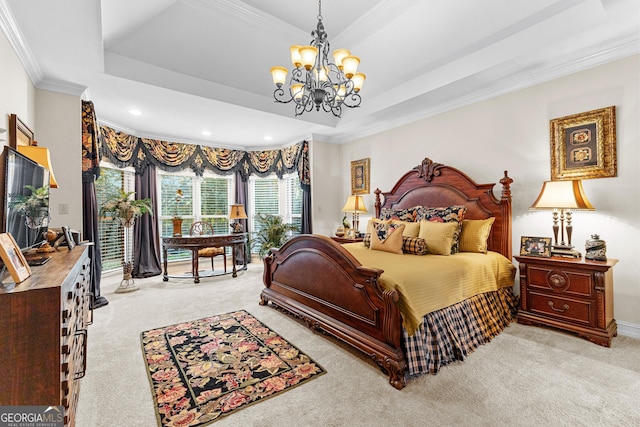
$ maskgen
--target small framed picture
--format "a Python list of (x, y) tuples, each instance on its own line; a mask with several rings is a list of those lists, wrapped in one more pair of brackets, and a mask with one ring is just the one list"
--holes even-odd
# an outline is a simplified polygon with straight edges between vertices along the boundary
[(520, 256), (528, 256), (551, 257), (551, 237), (532, 237), (522, 236), (521, 241)]
[(67, 245), (69, 250), (73, 249), (75, 245), (75, 241), (72, 234), (70, 229), (69, 226), (62, 226), (62, 230), (64, 234)]
[(29, 266), (14, 238), (10, 233), (0, 233), (0, 256), (4, 264), (7, 268), (15, 283), (23, 282), (26, 279), (32, 274)]

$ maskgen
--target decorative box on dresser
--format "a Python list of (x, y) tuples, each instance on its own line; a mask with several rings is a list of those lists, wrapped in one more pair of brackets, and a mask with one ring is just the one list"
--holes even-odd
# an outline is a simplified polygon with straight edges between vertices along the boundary
[(92, 320), (90, 285), (90, 266), (87, 246), (77, 246), (70, 251), (65, 248), (51, 254), (51, 259), (42, 266), (31, 267), (32, 275), (21, 283), (14, 285), (4, 285), (0, 289), (0, 370), (3, 376), (0, 391), (0, 405), (14, 406), (64, 406), (64, 426), (75, 426), (75, 413), (79, 392), (79, 380), (84, 376), (86, 367), (87, 329)]
[(603, 261), (593, 261), (580, 259), (556, 257), (546, 258), (542, 257), (514, 256), (519, 263), (520, 283), (520, 309), (518, 315), (518, 323), (533, 325), (545, 325), (570, 331), (597, 344), (610, 347), (612, 337), (617, 336), (617, 326), (614, 316), (613, 293), (613, 267), (618, 261), (614, 259)]

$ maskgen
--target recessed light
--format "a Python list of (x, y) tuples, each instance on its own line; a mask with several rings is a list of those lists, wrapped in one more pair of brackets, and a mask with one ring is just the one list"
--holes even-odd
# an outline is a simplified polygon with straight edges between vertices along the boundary
[(138, 116), (142, 115), (142, 112), (136, 109), (131, 109), (130, 108), (129, 113), (133, 115)]
[(269, 141), (270, 141), (274, 138), (271, 136), (266, 136), (265, 135), (264, 140)]
[(206, 131), (202, 131), (202, 135), (206, 136), (210, 136), (211, 134), (211, 132), (209, 131), (204, 130)]

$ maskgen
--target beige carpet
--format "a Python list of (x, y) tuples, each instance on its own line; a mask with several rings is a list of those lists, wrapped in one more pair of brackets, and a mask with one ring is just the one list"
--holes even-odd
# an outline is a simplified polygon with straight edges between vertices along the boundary
[(273, 308), (258, 306), (262, 282), (262, 264), (254, 264), (235, 279), (230, 276), (203, 279), (199, 285), (183, 279), (163, 282), (161, 277), (135, 280), (141, 290), (128, 294), (114, 294), (121, 277), (115, 275), (103, 279), (102, 289), (110, 304), (95, 311), (95, 322), (89, 329), (87, 375), (82, 380), (77, 415), (77, 427), (156, 426), (154, 407), (140, 347), (140, 333), (145, 330), (234, 310), (245, 309), (305, 352), (327, 370), (327, 374), (284, 394), (246, 408), (217, 422), (211, 426), (423, 426), (427, 425), (512, 426), (640, 426), (640, 341), (625, 337), (614, 338), (611, 348), (604, 348), (569, 334), (548, 329), (513, 324), (490, 343), (480, 348), (463, 362), (445, 367), (437, 376), (424, 376), (410, 381), (405, 389), (398, 391), (388, 385), (387, 377), (368, 358), (333, 340), (310, 330)]

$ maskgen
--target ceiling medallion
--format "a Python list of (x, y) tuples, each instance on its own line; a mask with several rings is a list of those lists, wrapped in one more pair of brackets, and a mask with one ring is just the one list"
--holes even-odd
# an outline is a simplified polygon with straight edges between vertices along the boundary
[(317, 28), (310, 33), (314, 38), (308, 46), (293, 45), (290, 49), (291, 59), (294, 67), (287, 85), (287, 68), (279, 66), (271, 67), (271, 73), (276, 87), (274, 94), (275, 102), (284, 103), (295, 102), (295, 116), (301, 115), (304, 111), (312, 111), (313, 107), (319, 112), (321, 107), (325, 112), (330, 112), (340, 119), (342, 112), (342, 107), (354, 108), (359, 106), (361, 102), (359, 92), (366, 78), (365, 74), (356, 72), (360, 61), (359, 57), (351, 55), (350, 51), (342, 48), (334, 51), (333, 56), (334, 62), (329, 61), (330, 45), (322, 22), (321, 1), (319, 1), (319, 8)]

